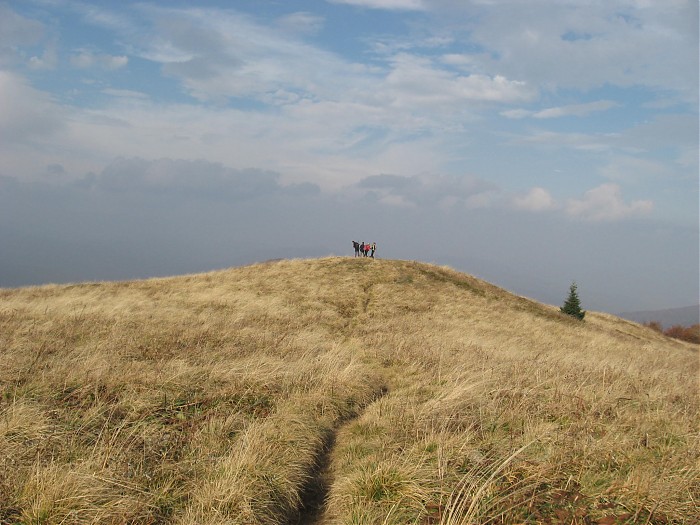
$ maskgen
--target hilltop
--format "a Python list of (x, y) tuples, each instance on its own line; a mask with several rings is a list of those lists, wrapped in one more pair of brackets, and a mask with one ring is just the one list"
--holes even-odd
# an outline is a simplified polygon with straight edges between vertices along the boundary
[(584, 323), (561, 314), (557, 307), (540, 304), (454, 270), (415, 262), (332, 257), (313, 260), (284, 260), (196, 275), (126, 282), (53, 285), (0, 291), (0, 523), (357, 524), (468, 524), (485, 523), (665, 524), (698, 523), (700, 488), (698, 417), (698, 346), (673, 340), (640, 325), (607, 314), (588, 312)]

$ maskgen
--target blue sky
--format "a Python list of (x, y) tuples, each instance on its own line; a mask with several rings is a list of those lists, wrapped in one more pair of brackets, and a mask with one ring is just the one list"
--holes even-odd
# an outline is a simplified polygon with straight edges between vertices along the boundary
[(265, 258), (345, 254), (353, 238), (377, 241), (381, 256), (426, 260), (455, 267), (546, 302), (562, 301), (571, 280), (577, 280), (585, 307), (614, 311), (673, 307), (698, 303), (698, 3), (693, 0), (520, 1), (516, 0), (399, 0), (135, 2), (84, 2), (65, 0), (0, 1), (0, 242), (0, 287), (57, 281), (143, 277), (248, 263)]

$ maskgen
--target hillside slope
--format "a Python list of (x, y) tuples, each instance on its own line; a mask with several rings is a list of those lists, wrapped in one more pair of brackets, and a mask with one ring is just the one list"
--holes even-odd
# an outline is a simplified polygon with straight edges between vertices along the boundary
[(557, 308), (537, 303), (449, 269), (413, 262), (339, 258), (268, 263), (198, 275), (130, 282), (48, 286), (0, 291), (0, 523), (326, 523), (442, 523), (698, 523), (700, 492), (697, 377), (698, 349), (617, 317), (589, 312), (584, 324), (560, 314)]

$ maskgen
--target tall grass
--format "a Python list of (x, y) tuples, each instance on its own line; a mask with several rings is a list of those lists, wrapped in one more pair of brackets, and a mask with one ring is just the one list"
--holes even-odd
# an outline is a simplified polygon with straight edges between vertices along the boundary
[(566, 318), (556, 308), (530, 301), (453, 270), (411, 262), (329, 258), (309, 261), (284, 261), (199, 275), (118, 283), (93, 283), (0, 290), (0, 523), (289, 523), (303, 503), (304, 492), (332, 435), (331, 483), (323, 523), (695, 523), (700, 511), (700, 438), (698, 434), (698, 347), (668, 338), (646, 327), (590, 311), (584, 323)]

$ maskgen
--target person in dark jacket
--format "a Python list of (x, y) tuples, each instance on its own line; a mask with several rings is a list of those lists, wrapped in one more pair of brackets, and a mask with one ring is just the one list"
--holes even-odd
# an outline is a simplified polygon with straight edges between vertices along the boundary
[(354, 249), (355, 257), (359, 257), (360, 253), (360, 245), (358, 242), (353, 240), (352, 243)]
[(376, 250), (376, 242), (373, 242), (371, 245), (371, 252), (370, 257), (373, 258)]

